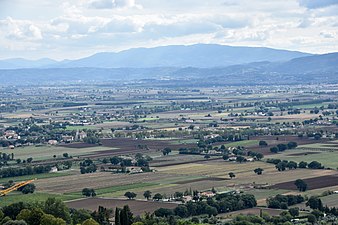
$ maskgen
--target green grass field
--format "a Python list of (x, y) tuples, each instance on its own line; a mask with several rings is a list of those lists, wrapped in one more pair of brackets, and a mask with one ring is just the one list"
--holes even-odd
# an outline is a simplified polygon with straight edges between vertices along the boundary
[(8, 149), (5, 151), (7, 154), (14, 153), (15, 158), (26, 159), (30, 157), (31, 157), (36, 160), (39, 160), (52, 159), (54, 154), (58, 158), (62, 157), (63, 153), (67, 153), (72, 156), (77, 156), (90, 154), (99, 151), (110, 150), (114, 148), (109, 147), (105, 147), (101, 146), (85, 148), (69, 148), (61, 146), (60, 146), (41, 145), (43, 146), (33, 146), (19, 147), (12, 150), (13, 149)]
[(15, 182), (28, 180), (37, 179), (42, 179), (56, 177), (68, 176), (69, 175), (74, 174), (74, 171), (62, 171), (60, 172), (50, 173), (38, 174), (22, 176), (15, 177), (3, 178), (0, 179), (0, 184), (3, 184), (11, 180)]
[(312, 161), (317, 161), (321, 163), (326, 167), (329, 167), (335, 169), (338, 167), (337, 159), (338, 155), (338, 151), (333, 152), (327, 151), (312, 151), (310, 152), (315, 152), (318, 154), (314, 154), (292, 155), (295, 154), (309, 152), (306, 150), (290, 150), (282, 153), (274, 154), (266, 156), (266, 158), (274, 158), (284, 160), (291, 160), (299, 163), (301, 161), (305, 161), (309, 163)]
[[(268, 198), (268, 197), (277, 195), (278, 194), (283, 194), (288, 192), (288, 190), (284, 190), (278, 189), (280, 190), (274, 189), (253, 189), (249, 191), (247, 191), (244, 193), (253, 194), (258, 201), (260, 206), (266, 206), (266, 203), (264, 199)], [(260, 200), (262, 201), (259, 201)]]
[(38, 202), (44, 201), (51, 197), (59, 198), (60, 199), (64, 201), (74, 200), (75, 199), (79, 198), (79, 196), (67, 195), (50, 194), (44, 193), (40, 193), (26, 194), (26, 195), (16, 191), (8, 195), (0, 197), (0, 207), (3, 207), (10, 204), (18, 202), (25, 202), (29, 203)]

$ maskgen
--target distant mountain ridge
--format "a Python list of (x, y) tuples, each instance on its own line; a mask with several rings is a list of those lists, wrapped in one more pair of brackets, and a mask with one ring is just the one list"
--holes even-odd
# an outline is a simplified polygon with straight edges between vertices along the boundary
[(122, 68), (126, 67), (131, 68), (172, 67), (177, 67), (181, 68), (186, 67), (206, 68), (221, 67), (225, 67), (233, 65), (264, 61), (275, 62), (282, 62), (301, 57), (310, 56), (313, 54), (294, 51), (283, 50), (261, 47), (242, 47), (211, 44), (196, 44), (194, 45), (174, 45), (149, 48), (136, 48), (118, 52), (104, 52), (95, 54), (91, 56), (75, 60), (65, 60), (61, 62), (46, 59), (42, 60), (34, 61), (19, 59), (0, 60), (0, 69), (38, 68), (69, 68), (84, 67), (107, 68)]
[(44, 58), (37, 60), (29, 60), (21, 58), (13, 58), (11, 59), (0, 60), (0, 69), (13, 69), (32, 68), (36, 68), (47, 67), (50, 65), (54, 65), (59, 62), (48, 58)]
[(310, 56), (293, 59), (285, 62), (259, 62), (221, 67), (206, 68), (186, 67), (165, 67), (143, 68), (94, 68), (90, 67), (68, 68), (22, 69), (0, 70), (0, 75), (1, 85), (16, 85), (27, 84), (50, 83), (76, 83), (80, 82), (101, 83), (113, 82), (118, 80), (121, 81), (141, 80), (148, 79), (161, 81), (172, 80), (171, 85), (193, 85), (197, 86), (202, 85), (249, 85), (272, 84), (276, 85), (285, 84), (326, 83), (338, 83), (338, 53), (331, 53), (329, 54)]
[(338, 82), (338, 53), (331, 53), (320, 55), (313, 55), (306, 53), (285, 51), (265, 48), (239, 47), (212, 45), (194, 45), (190, 46), (171, 46), (146, 49), (142, 48), (128, 50), (118, 53), (99, 53), (89, 57), (77, 60), (65, 60), (61, 62), (45, 59), (34, 61), (20, 59), (0, 60), (0, 85), (16, 85), (27, 84), (80, 82), (101, 83), (119, 81), (143, 80), (147, 79), (156, 80), (163, 82), (172, 80), (171, 85), (175, 85), (174, 80), (181, 80), (176, 84), (203, 85), (214, 85), (289, 84), (318, 83), (327, 83)]

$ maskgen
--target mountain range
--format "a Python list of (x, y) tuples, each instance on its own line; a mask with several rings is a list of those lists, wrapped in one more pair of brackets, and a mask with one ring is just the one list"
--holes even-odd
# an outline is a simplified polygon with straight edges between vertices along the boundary
[(259, 47), (239, 47), (211, 44), (197, 44), (185, 46), (181, 45), (164, 46), (152, 48), (136, 48), (118, 52), (104, 52), (95, 54), (91, 56), (75, 60), (66, 60), (58, 62), (50, 59), (41, 59), (36, 61), (21, 59), (10, 59), (0, 61), (0, 69), (39, 68), (74, 68), (83, 67), (106, 68), (140, 68), (163, 67), (193, 67), (200, 68), (223, 67), (232, 65), (263, 61), (276, 62), (285, 61), (300, 57), (309, 56), (312, 54), (307, 53)]
[(258, 47), (239, 47), (210, 44), (198, 44), (187, 46), (167, 46), (151, 48), (139, 48), (127, 50), (118, 53), (106, 52), (75, 60), (56, 61), (49, 59), (42, 59), (37, 61), (17, 59), (0, 60), (0, 78), (3, 84), (24, 84), (29, 83), (87, 81), (103, 82), (115, 80), (151, 79), (164, 80), (191, 80), (197, 80), (210, 83), (221, 84), (258, 84), (265, 83), (278, 84), (285, 83), (338, 82), (338, 53), (333, 53), (318, 55), (300, 52)]

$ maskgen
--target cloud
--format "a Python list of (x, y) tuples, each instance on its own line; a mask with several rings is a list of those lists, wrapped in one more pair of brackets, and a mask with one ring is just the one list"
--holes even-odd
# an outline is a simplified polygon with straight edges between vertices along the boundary
[(336, 37), (336, 33), (334, 32), (328, 32), (324, 31), (320, 33), (320, 36), (324, 38), (328, 38), (332, 39)]
[(90, 0), (88, 3), (89, 8), (99, 9), (103, 9), (122, 8), (131, 8), (135, 7), (138, 8), (141, 6), (137, 4), (136, 5), (135, 0)]
[(321, 8), (326, 7), (333, 5), (338, 5), (338, 0), (299, 0), (299, 4), (304, 7), (311, 9)]
[(4, 36), (9, 39), (21, 40), (32, 41), (37, 41), (42, 39), (43, 38), (42, 34), (41, 29), (32, 23), (32, 22), (24, 20), (15, 20), (10, 17), (9, 17), (4, 20), (0, 20), (0, 26)]
[(88, 4), (90, 8), (99, 9), (108, 9), (113, 8), (113, 1), (111, 0), (93, 0), (88, 3)]

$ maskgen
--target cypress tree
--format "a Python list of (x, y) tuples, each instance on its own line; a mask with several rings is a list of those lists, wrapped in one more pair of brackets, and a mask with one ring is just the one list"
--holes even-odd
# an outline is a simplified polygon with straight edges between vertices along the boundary
[(121, 209), (116, 207), (115, 214), (115, 225), (121, 225), (121, 218), (120, 213), (121, 215)]

